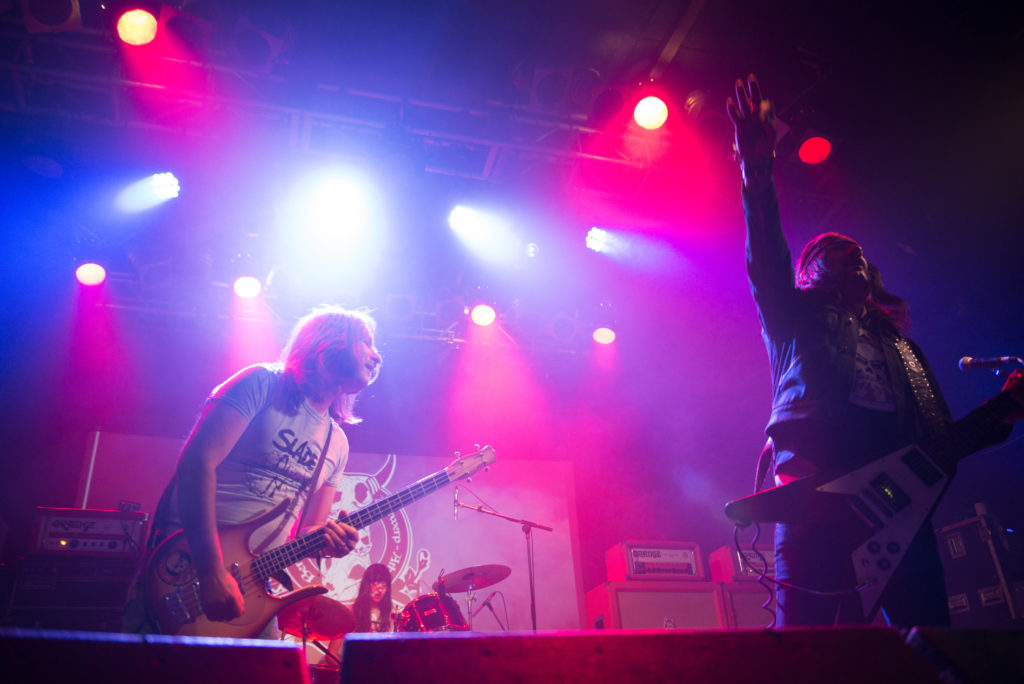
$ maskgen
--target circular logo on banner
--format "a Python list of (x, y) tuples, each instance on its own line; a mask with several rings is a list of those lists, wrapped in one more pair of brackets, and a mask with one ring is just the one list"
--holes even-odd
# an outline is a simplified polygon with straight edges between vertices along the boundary
[[(393, 610), (399, 610), (408, 602), (421, 595), (422, 578), (430, 566), (430, 554), (426, 548), (413, 553), (413, 529), (408, 516), (402, 508), (385, 512), (395, 506), (385, 506), (381, 518), (359, 530), (360, 538), (353, 551), (343, 558), (324, 558), (322, 577), (315, 559), (305, 559), (291, 568), (300, 585), (319, 583), (326, 585), (330, 597), (343, 602), (350, 602), (356, 598), (360, 581), (367, 566), (374, 563), (384, 564), (391, 570)], [(397, 457), (390, 453), (376, 472), (368, 473), (353, 471), (346, 472), (339, 486), (339, 492), (331, 513), (336, 520), (344, 510), (349, 514), (371, 508), (393, 494), (389, 485), (394, 474)]]

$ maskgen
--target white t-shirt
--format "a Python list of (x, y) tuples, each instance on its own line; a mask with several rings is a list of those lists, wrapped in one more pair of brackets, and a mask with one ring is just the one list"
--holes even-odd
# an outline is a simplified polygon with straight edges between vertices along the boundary
[[(238, 411), (249, 421), (249, 425), (223, 462), (218, 466), (216, 476), (216, 517), (219, 523), (241, 522), (260, 514), (288, 497), (297, 505), (289, 505), (284, 515), (260, 527), (250, 538), (251, 547), (262, 551), (280, 544), (290, 538), (305, 501), (294, 502), (300, 490), (304, 499), (324, 482), (336, 486), (341, 482), (349, 451), (346, 435), (328, 416), (320, 414), (305, 399), (293, 414), (286, 410), (282, 387), (283, 373), (272, 366), (260, 364), (243, 369), (214, 389), (208, 401), (225, 403)], [(313, 487), (302, 490), (312, 477), (329, 430), (334, 430), (319, 480)], [(306, 520), (305, 524), (315, 524), (323, 521)]]

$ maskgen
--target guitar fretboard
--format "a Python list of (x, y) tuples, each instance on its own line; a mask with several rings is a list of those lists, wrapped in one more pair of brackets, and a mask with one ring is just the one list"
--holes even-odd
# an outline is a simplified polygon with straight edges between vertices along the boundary
[[(340, 518), (338, 522), (350, 525), (357, 529), (361, 529), (450, 483), (451, 479), (447, 470), (443, 470), (371, 505)], [(293, 564), (314, 555), (326, 546), (324, 529), (320, 529), (307, 535), (295, 539), (262, 554), (252, 561), (253, 570), (263, 579), (269, 578)]]

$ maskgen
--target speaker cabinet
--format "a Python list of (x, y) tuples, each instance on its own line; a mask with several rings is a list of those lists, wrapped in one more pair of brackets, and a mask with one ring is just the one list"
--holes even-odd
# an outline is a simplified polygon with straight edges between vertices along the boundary
[(603, 682), (623, 684), (658, 682), (701, 682), (815, 684), (898, 684), (938, 684), (939, 678), (924, 658), (906, 645), (898, 632), (886, 629), (854, 628), (815, 629), (702, 631), (635, 630), (594, 632), (506, 633), (349, 634), (344, 643), (342, 684), (412, 681), (422, 684), (454, 684), (486, 682), (490, 684), (569, 684)]
[[(769, 610), (774, 612), (776, 608), (774, 594), (770, 594), (768, 589), (756, 582), (729, 582), (721, 584), (725, 609), (727, 627), (742, 628), (766, 628), (772, 623), (772, 615)], [(770, 601), (767, 605), (768, 611), (764, 608), (765, 601)]]
[(598, 629), (671, 629), (675, 628), (710, 629), (726, 626), (725, 612), (720, 585), (709, 582), (634, 581), (630, 582), (607, 582), (586, 593), (586, 608), (588, 627)]
[(22, 684), (73, 682), (77, 684), (110, 684), (114, 682), (144, 682), (148, 684), (221, 684), (235, 682), (277, 684), (304, 684), (310, 682), (304, 654), (296, 644), (280, 641), (92, 633), (4, 628), (0, 630), (0, 654), (5, 680)]

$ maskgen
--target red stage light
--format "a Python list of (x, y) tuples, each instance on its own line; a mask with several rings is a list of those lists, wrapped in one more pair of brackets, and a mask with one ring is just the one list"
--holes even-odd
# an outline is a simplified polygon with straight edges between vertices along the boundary
[(471, 312), (471, 320), (476, 324), (480, 326), (487, 326), (493, 323), (496, 319), (496, 313), (493, 308), (485, 304), (479, 304), (474, 306)]
[(105, 281), (106, 274), (105, 270), (101, 265), (94, 263), (86, 263), (79, 266), (75, 271), (76, 278), (82, 285), (91, 286), (98, 285)]
[(831, 151), (831, 145), (829, 141), (822, 137), (815, 136), (809, 138), (802, 143), (797, 154), (802, 162), (809, 164), (817, 164), (823, 162), (829, 155)]
[(640, 126), (648, 130), (655, 130), (661, 127), (666, 121), (668, 117), (668, 108), (665, 102), (661, 98), (654, 96), (647, 96), (640, 100), (634, 108), (634, 120)]
[(137, 46), (149, 44), (155, 39), (158, 25), (156, 17), (148, 11), (140, 9), (133, 9), (123, 13), (119, 18), (116, 25), (117, 33), (121, 40), (127, 44)]

